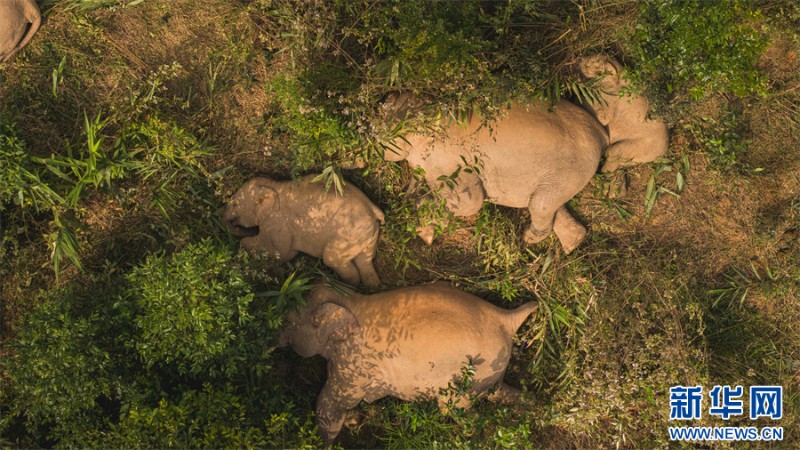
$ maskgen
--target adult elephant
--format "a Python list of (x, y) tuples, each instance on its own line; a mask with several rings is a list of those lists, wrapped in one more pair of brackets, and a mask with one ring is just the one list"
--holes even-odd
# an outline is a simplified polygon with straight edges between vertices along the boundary
[[(515, 103), (500, 113), (496, 120), (485, 123), (476, 114), (464, 123), (453, 122), (444, 127), (443, 132), (434, 134), (411, 134), (396, 142), (397, 148), (385, 151), (384, 158), (390, 161), (408, 160), (409, 165), (423, 169), (425, 182), (445, 199), (447, 209), (457, 216), (468, 216), (477, 213), (485, 200), (499, 205), (529, 209), (532, 222), (523, 237), (527, 243), (540, 242), (554, 230), (567, 254), (575, 249), (587, 234), (586, 228), (572, 216), (564, 204), (584, 188), (598, 169), (602, 152), (610, 144), (607, 129), (586, 110), (563, 99), (551, 105), (546, 102), (537, 102), (527, 105)], [(388, 105), (395, 111), (395, 117), (404, 115), (411, 107), (409, 97), (400, 96)], [(433, 225), (418, 228), (419, 236), (429, 244), (433, 238)]]

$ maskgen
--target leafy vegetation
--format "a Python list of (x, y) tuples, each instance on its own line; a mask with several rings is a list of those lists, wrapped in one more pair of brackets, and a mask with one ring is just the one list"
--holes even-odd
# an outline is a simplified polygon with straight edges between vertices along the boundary
[[(45, 442), (84, 447), (284, 447), (319, 443), (306, 419), (283, 407), (292, 399), (269, 381), (270, 357), (286, 307), (254, 299), (254, 287), (243, 279), (243, 261), (236, 259), (229, 249), (207, 238), (169, 256), (150, 256), (124, 276), (106, 272), (83, 284), (75, 282), (49, 295), (44, 294), (23, 325), (13, 344), (14, 357), (3, 361), (3, 371), (12, 389), (3, 393), (11, 399), (3, 423), (4, 432), (21, 439), (44, 439), (18, 442), (36, 446)], [(21, 423), (32, 435), (19, 434)], [(272, 395), (254, 395), (277, 389)]]
[[(784, 385), (784, 418), (775, 425), (784, 427), (787, 449), (800, 443), (799, 325), (800, 121), (798, 2), (654, 0), (636, 4), (514, 0), (506, 2), (215, 0), (134, 1), (66, 0), (41, 2), (49, 17), (30, 45), (0, 70), (0, 447), (140, 448), (319, 447), (312, 411), (327, 370), (319, 358), (304, 360), (275, 345), (285, 312), (302, 303), (315, 278), (333, 276), (313, 258), (300, 257), (284, 265), (243, 255), (218, 218), (223, 202), (245, 180), (260, 173), (286, 179), (314, 172), (331, 190), (353, 182), (386, 212), (376, 262), (386, 289), (444, 279), (508, 309), (534, 298), (540, 310), (520, 331), (506, 380), (526, 390), (522, 402), (505, 406), (474, 398), (474, 408), (439, 411), (436, 402), (409, 403), (389, 398), (358, 406), (337, 443), (343, 447), (648, 448), (668, 446), (668, 388), (677, 384)], [(591, 229), (586, 242), (566, 256), (553, 236), (531, 247), (520, 243), (528, 213), (487, 203), (476, 217), (454, 219), (445, 211), (436, 191), (459, 180), (457, 172), (434, 187), (417, 185), (423, 174), (380, 158), (408, 130), (433, 130), (438, 120), (476, 114), (489, 121), (509, 100), (593, 98), (598, 91), (578, 78), (572, 66), (578, 57), (599, 52), (614, 56), (630, 68), (632, 89), (644, 92), (670, 126), (670, 151), (663, 159), (613, 175), (601, 175), (568, 205)], [(388, 118), (380, 103), (396, 92), (409, 92), (426, 101), (399, 123)], [(444, 395), (461, 396), (471, 381), (469, 364)], [(746, 417), (723, 422), (707, 415), (697, 425), (752, 426)], [(437, 229), (433, 246), (416, 239), (416, 228), (427, 224)], [(609, 196), (621, 180), (628, 186), (626, 196)], [(480, 161), (465, 161), (465, 169), (481, 171)]]
[(729, 92), (736, 95), (765, 94), (766, 79), (758, 69), (759, 59), (765, 48), (767, 41), (757, 28), (756, 24), (760, 17), (760, 11), (749, 1), (735, 1), (724, 3), (710, 3), (694, 0), (653, 0), (642, 3), (640, 20), (637, 24), (632, 47), (632, 55), (638, 66), (638, 75), (648, 78), (658, 93), (679, 97), (688, 95), (688, 100), (697, 101), (714, 92)]

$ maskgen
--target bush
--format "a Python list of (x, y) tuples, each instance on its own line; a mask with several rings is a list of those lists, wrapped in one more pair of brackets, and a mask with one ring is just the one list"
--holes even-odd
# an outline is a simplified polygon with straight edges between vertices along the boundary
[[(45, 296), (27, 318), (12, 346), (15, 356), (3, 360), (1, 368), (7, 376), (0, 433), (17, 444), (35, 447), (49, 446), (106, 447), (281, 447), (319, 444), (305, 411), (299, 410), (303, 421), (293, 415), (292, 399), (285, 389), (269, 377), (271, 353), (285, 309), (293, 305), (256, 299), (252, 285), (244, 279), (244, 262), (235, 258), (228, 248), (206, 239), (171, 255), (152, 256), (125, 275), (113, 269)], [(301, 277), (291, 286), (301, 290), (309, 278)]]
[(24, 417), (26, 429), (35, 432), (38, 437), (60, 442), (65, 445), (75, 445), (81, 441), (81, 437), (103, 422), (103, 410), (101, 403), (118, 397), (122, 384), (124, 355), (126, 346), (125, 337), (130, 337), (130, 324), (120, 323), (116, 316), (118, 312), (111, 303), (84, 301), (92, 296), (103, 301), (112, 300), (117, 291), (112, 280), (96, 280), (85, 287), (75, 285), (42, 298), (26, 319), (13, 345), (16, 355), (2, 362), (13, 393), (9, 404), (12, 414)]
[(558, 98), (567, 88), (559, 85), (554, 90), (546, 56), (540, 53), (544, 34), (526, 32), (534, 21), (543, 17), (535, 5), (528, 2), (499, 3), (472, 0), (458, 3), (417, 1), (401, 2), (340, 1), (299, 3), (281, 2), (267, 8), (277, 18), (280, 32), (288, 37), (278, 50), (292, 59), (268, 86), (276, 97), (279, 110), (271, 120), (279, 133), (285, 133), (291, 148), (287, 154), (290, 168), (295, 172), (321, 169), (330, 164), (341, 165), (380, 154), (393, 136), (376, 123), (376, 107), (389, 93), (403, 91), (416, 93), (429, 105), (420, 118), (424, 125), (441, 116), (442, 111), (460, 118), (466, 110), (478, 110), (490, 116), (512, 95)]
[(270, 434), (280, 436), (279, 431), (289, 427), (306, 428), (305, 435), (298, 433), (299, 439), (293, 440), (295, 448), (311, 448), (320, 441), (313, 433), (313, 426), (307, 421), (301, 425), (298, 420), (285, 420), (287, 415), (271, 415), (267, 421), (270, 425), (265, 428), (254, 426), (253, 411), (248, 411), (241, 398), (230, 384), (215, 388), (208, 384), (201, 390), (188, 390), (181, 392), (177, 400), (162, 399), (154, 406), (143, 404), (129, 405), (120, 422), (111, 426), (110, 430), (97, 438), (96, 447), (112, 448), (273, 448), (287, 446), (286, 441), (272, 438)]
[(175, 363), (181, 373), (197, 373), (206, 367), (207, 363), (225, 352), (232, 341), (236, 338), (235, 330), (245, 325), (252, 318), (247, 310), (254, 298), (250, 287), (243, 279), (241, 273), (231, 269), (232, 258), (229, 252), (214, 247), (208, 240), (190, 246), (168, 259), (161, 257), (149, 257), (145, 263), (134, 269), (127, 279), (130, 284), (129, 292), (137, 308), (137, 317), (135, 321), (141, 337), (135, 346), (147, 366)]
[(747, 0), (737, 0), (730, 2), (708, 2), (700, 0), (650, 0), (643, 3), (630, 52), (635, 67), (634, 76), (645, 83), (662, 106), (671, 98), (699, 100), (715, 92), (728, 92), (741, 96), (766, 93), (766, 80), (758, 68), (759, 59), (766, 46), (766, 38), (755, 28), (761, 13)]

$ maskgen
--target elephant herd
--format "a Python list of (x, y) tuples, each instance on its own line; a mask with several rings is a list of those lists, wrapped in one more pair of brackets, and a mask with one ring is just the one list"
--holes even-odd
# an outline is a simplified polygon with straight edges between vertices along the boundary
[[(527, 243), (539, 242), (554, 231), (566, 254), (576, 249), (588, 232), (564, 205), (585, 187), (597, 171), (610, 172), (628, 165), (653, 161), (667, 151), (667, 125), (647, 117), (649, 105), (644, 97), (621, 95), (626, 86), (622, 67), (611, 58), (597, 55), (582, 58), (577, 64), (580, 74), (602, 90), (598, 99), (577, 104), (562, 100), (552, 105), (542, 102), (530, 104), (513, 103), (488, 125), (475, 116), (462, 123), (444, 123), (441, 132), (408, 134), (383, 156), (388, 161), (406, 160), (412, 167), (422, 169), (426, 183), (444, 200), (447, 210), (457, 217), (477, 214), (484, 202), (530, 210), (531, 222), (523, 237)], [(439, 394), (458, 378), (466, 363), (474, 369), (471, 392), (498, 400), (514, 400), (520, 391), (501, 382), (511, 356), (513, 335), (537, 307), (532, 301), (510, 312), (442, 282), (367, 295), (324, 286), (314, 288), (302, 309), (288, 314), (279, 342), (305, 357), (321, 354), (328, 362), (328, 379), (317, 401), (317, 420), (322, 438), (331, 442), (339, 434), (349, 410), (362, 401), (371, 402), (389, 395), (406, 400), (436, 398), (442, 408), (470, 405), (467, 397), (449, 398)], [(310, 175), (297, 181), (279, 182), (262, 176), (247, 181), (230, 199), (222, 217), (247, 251), (273, 256), (283, 263), (301, 252), (319, 258), (347, 283), (377, 288), (382, 284), (374, 265), (380, 225), (384, 223), (384, 213), (359, 189), (347, 184), (340, 193), (329, 192)], [(35, 0), (0, 0), (0, 62), (5, 62), (25, 45), (39, 28), (41, 16)], [(411, 113), (414, 99), (399, 94), (383, 103), (397, 121)], [(418, 228), (419, 236), (430, 244), (433, 238), (433, 225)]]
[[(476, 214), (485, 202), (530, 210), (531, 222), (523, 237), (527, 243), (539, 242), (554, 231), (566, 253), (573, 251), (587, 235), (587, 229), (571, 215), (564, 205), (585, 187), (597, 171), (608, 172), (633, 164), (652, 161), (665, 153), (669, 139), (665, 123), (647, 118), (649, 103), (642, 97), (620, 95), (625, 85), (621, 65), (608, 57), (596, 55), (579, 60), (579, 72), (603, 90), (598, 100), (579, 105), (563, 100), (549, 106), (545, 101), (528, 105), (513, 103), (488, 125), (475, 116), (464, 123), (444, 124), (443, 130), (432, 134), (414, 133), (404, 136), (383, 158), (389, 161), (406, 160), (412, 167), (422, 169), (426, 183), (444, 200), (447, 210), (457, 217)], [(290, 313), (280, 337), (282, 346), (289, 346), (302, 356), (322, 355), (328, 362), (328, 379), (317, 401), (317, 421), (324, 440), (331, 441), (340, 433), (348, 411), (362, 401), (370, 402), (388, 395), (407, 400), (436, 398), (443, 409), (450, 405), (469, 406), (467, 398), (449, 399), (438, 394), (457, 378), (465, 362), (475, 370), (471, 391), (479, 396), (494, 390), (489, 399), (506, 400), (517, 398), (519, 391), (501, 382), (509, 362), (513, 335), (536, 307), (532, 302), (509, 312), (442, 282), (366, 295), (320, 286), (314, 289), (302, 310)], [(223, 217), (246, 250), (273, 256), (284, 262), (301, 252), (320, 258), (346, 282), (376, 288), (381, 284), (373, 263), (383, 213), (360, 191), (348, 184), (341, 193), (329, 192), (311, 176), (281, 183), (262, 176), (248, 181), (231, 197)], [(402, 120), (414, 111), (413, 98), (397, 94), (383, 104), (393, 119)], [(433, 238), (433, 225), (418, 228), (419, 236), (430, 245)]]

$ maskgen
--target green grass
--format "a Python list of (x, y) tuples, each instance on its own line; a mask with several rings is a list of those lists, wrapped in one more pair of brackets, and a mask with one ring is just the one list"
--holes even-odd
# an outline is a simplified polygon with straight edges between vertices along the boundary
[[(800, 441), (800, 352), (800, 246), (796, 232), (800, 217), (800, 146), (797, 2), (734, 2), (732, 8), (692, 1), (666, 0), (600, 5), (595, 2), (325, 2), (189, 0), (139, 2), (98, 1), (43, 2), (49, 16), (31, 44), (0, 71), (0, 447), (319, 447), (313, 423), (314, 400), (325, 379), (325, 363), (273, 348), (284, 312), (300, 303), (314, 278), (334, 275), (316, 259), (302, 256), (286, 264), (244, 256), (219, 221), (223, 203), (246, 179), (262, 173), (283, 179), (316, 172), (331, 189), (350, 181), (386, 212), (376, 262), (386, 289), (445, 279), (506, 309), (537, 300), (540, 312), (520, 329), (506, 381), (525, 390), (522, 402), (505, 406), (479, 399), (472, 410), (441, 413), (435, 403), (385, 399), (358, 407), (338, 443), (344, 447), (445, 448), (653, 448), (666, 446), (670, 386), (783, 384), (785, 440), (777, 448), (794, 448)], [(568, 206), (590, 230), (585, 243), (566, 256), (554, 235), (535, 246), (523, 246), (520, 237), (529, 220), (526, 211), (486, 204), (477, 216), (448, 221), (434, 186), (407, 189), (421, 175), (403, 164), (385, 163), (379, 156), (404, 129), (427, 128), (440, 116), (462, 117), (471, 110), (489, 117), (512, 98), (555, 99), (595, 96), (569, 66), (580, 56), (600, 51), (621, 59), (671, 127), (670, 152), (661, 160), (611, 176), (599, 175)], [(378, 103), (397, 89), (413, 92), (430, 103), (420, 114), (399, 125), (386, 123)], [(437, 223), (437, 238), (429, 248), (416, 237), (416, 226)], [(752, 425), (745, 417), (724, 422), (706, 416), (697, 425)], [(625, 198), (606, 195), (624, 176), (630, 183)]]

